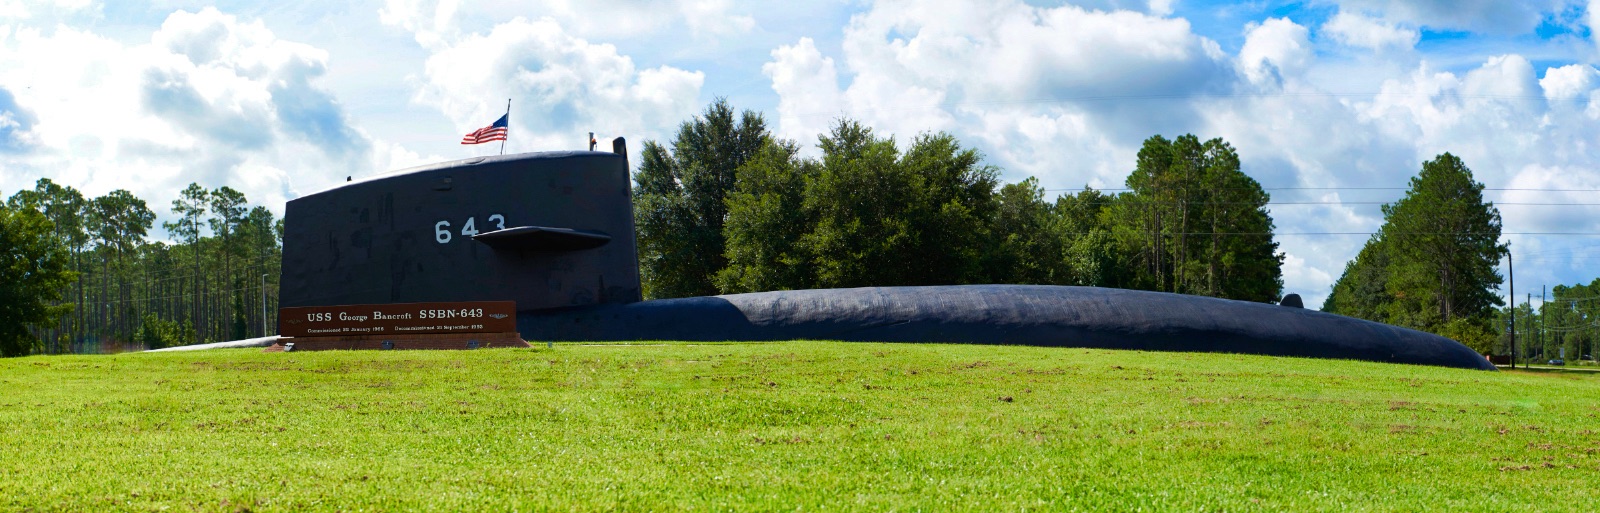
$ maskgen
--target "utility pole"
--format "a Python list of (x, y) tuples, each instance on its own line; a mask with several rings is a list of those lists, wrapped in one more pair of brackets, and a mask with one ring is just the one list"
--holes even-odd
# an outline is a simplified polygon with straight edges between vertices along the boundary
[(1514, 263), (1508, 245), (1507, 252), (1508, 273), (1510, 280), (1510, 284), (1508, 292), (1508, 303), (1510, 307), (1509, 325), (1510, 337), (1510, 367), (1515, 370), (1516, 350), (1516, 339), (1515, 318), (1516, 308), (1514, 302)]
[[(1545, 291), (1545, 285), (1541, 285), (1541, 304), (1539, 314), (1540, 323), (1538, 337), (1541, 353), (1545, 347), (1545, 332), (1547, 324), (1547, 318), (1545, 304), (1546, 300)], [(1542, 358), (1545, 355), (1541, 354)]]
[(262, 310), (261, 317), (261, 323), (262, 329), (261, 334), (262, 338), (267, 336), (267, 291), (266, 282), (267, 274), (263, 273), (261, 276), (261, 285), (262, 295), (261, 306)]

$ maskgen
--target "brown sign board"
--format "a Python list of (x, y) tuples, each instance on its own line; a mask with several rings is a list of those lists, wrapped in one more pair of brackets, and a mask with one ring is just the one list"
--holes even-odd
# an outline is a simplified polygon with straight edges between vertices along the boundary
[(481, 333), (516, 333), (515, 301), (475, 301), (322, 306), (281, 308), (279, 312), (279, 335), (289, 337), (376, 336), (432, 334)]

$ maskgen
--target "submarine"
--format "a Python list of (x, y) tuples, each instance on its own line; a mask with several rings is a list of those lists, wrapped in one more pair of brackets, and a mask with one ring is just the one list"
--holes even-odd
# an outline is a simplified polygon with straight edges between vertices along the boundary
[(1157, 292), (1091, 287), (1023, 285), (969, 285), (792, 290), (644, 301), (642, 297), (626, 142), (618, 137), (611, 151), (553, 151), (472, 158), (411, 168), (347, 183), (289, 201), (285, 210), (280, 308), (372, 304), (487, 301), (514, 301), (517, 335), (533, 341), (750, 341), (813, 340), (922, 343), (955, 343), (1251, 354), (1357, 360), (1495, 370), (1483, 356), (1455, 341), (1430, 333), (1290, 306)]

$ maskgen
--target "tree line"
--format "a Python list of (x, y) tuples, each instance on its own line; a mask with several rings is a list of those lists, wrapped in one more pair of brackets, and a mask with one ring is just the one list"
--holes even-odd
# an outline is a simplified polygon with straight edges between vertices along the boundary
[(801, 158), (798, 143), (774, 137), (760, 114), (736, 111), (721, 99), (682, 125), (671, 142), (646, 141), (633, 192), (645, 296), (663, 298), (786, 289), (990, 283), (1081, 285), (1153, 290), (1264, 302), (1280, 300), (1283, 256), (1272, 237), (1273, 221), (1265, 206), (1271, 197), (1241, 169), (1238, 155), (1226, 141), (1185, 135), (1170, 140), (1157, 135), (1144, 142), (1125, 192), (1111, 194), (1089, 188), (1048, 201), (1036, 179), (1001, 185), (998, 169), (948, 133), (927, 133), (902, 145), (853, 120), (841, 119), (816, 141), (821, 157)]
[(191, 183), (171, 205), (176, 221), (162, 224), (175, 241), (150, 240), (156, 216), (145, 201), (121, 189), (90, 199), (74, 188), (41, 178), (33, 189), (16, 192), (0, 208), (0, 237), (4, 237), (5, 283), (0, 285), (6, 307), (0, 311), (0, 336), (0, 354), (95, 352), (150, 348), (245, 338), (276, 330), (276, 292), (281, 260), (282, 224), (266, 206), (250, 206), (244, 194), (227, 186), (209, 190)]
[[(1519, 361), (1529, 360), (1538, 361), (1561, 358), (1571, 361), (1592, 360), (1600, 345), (1600, 277), (1587, 284), (1557, 285), (1549, 290), (1550, 295), (1545, 297), (1543, 289), (1538, 295), (1524, 294), (1525, 301), (1499, 309), (1494, 314), (1492, 325), (1498, 332), (1495, 337), (1495, 354), (1515, 354)], [(1543, 299), (1540, 306), (1534, 307), (1531, 300), (1536, 297)], [(1512, 330), (1516, 333), (1515, 352), (1512, 351)]]

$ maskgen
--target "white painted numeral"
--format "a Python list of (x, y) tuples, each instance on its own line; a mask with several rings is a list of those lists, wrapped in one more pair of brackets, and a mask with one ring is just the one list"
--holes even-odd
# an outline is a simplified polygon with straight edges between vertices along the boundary
[[(445, 244), (451, 242), (453, 235), (450, 229), (452, 225), (449, 221), (442, 220), (435, 223), (434, 229), (436, 241), (440, 244)], [(479, 234), (480, 232), (476, 227), (476, 222), (475, 217), (469, 217), (462, 226), (459, 233), (465, 237), (471, 237)], [(488, 217), (488, 221), (494, 224), (496, 230), (505, 230), (505, 217), (501, 214), (493, 214)]]
[(442, 245), (451, 241), (452, 236), (448, 229), (451, 224), (447, 221), (440, 221), (435, 224), (435, 231), (436, 241)]

